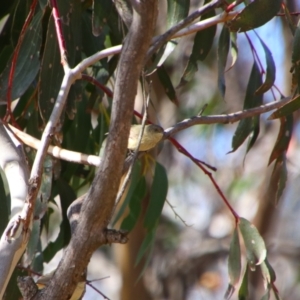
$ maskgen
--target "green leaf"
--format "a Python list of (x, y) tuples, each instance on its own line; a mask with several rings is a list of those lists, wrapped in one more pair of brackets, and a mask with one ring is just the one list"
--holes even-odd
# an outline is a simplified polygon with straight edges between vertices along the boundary
[(12, 274), (8, 284), (5, 293), (5, 297), (2, 299), (9, 300), (22, 299), (22, 296), (19, 289), (17, 285), (17, 280), (18, 276), (28, 276), (28, 274), (16, 267)]
[(270, 298), (270, 291), (268, 287), (267, 290), (265, 294), (261, 299), (262, 300), (269, 300)]
[(276, 162), (273, 169), (270, 181), (270, 188), (272, 188), (272, 190), (276, 189), (275, 192), (276, 192), (275, 197), (275, 204), (279, 203), (280, 198), (282, 195), (286, 185), (288, 175), (287, 170), (286, 162), (286, 158), (285, 154), (281, 154), (276, 160)]
[(296, 86), (298, 87), (298, 91), (299, 93), (300, 81), (300, 36), (300, 21), (298, 21), (298, 25), (295, 31), (292, 49), (292, 66), (291, 70), (292, 74), (292, 89), (295, 85)]
[(122, 230), (131, 231), (134, 227), (140, 215), (141, 209), (142, 208), (141, 204), (146, 194), (146, 184), (145, 177), (142, 177), (138, 183), (130, 200), (129, 205), (129, 212), (128, 216), (124, 219), (120, 227)]
[[(24, 93), (34, 80), (39, 70), (40, 65), (39, 58), (40, 53), (39, 52), (41, 45), (42, 40), (41, 23), (42, 17), (42, 13), (40, 10), (34, 17), (27, 30), (18, 55), (13, 79), (12, 88), (11, 100), (18, 98)], [(12, 62), (11, 58), (7, 63), (6, 67), (3, 72), (0, 76), (0, 100), (7, 102), (6, 101), (7, 89), (10, 70), (11, 70)]]
[(218, 86), (222, 96), (223, 98), (225, 95), (226, 88), (225, 81), (225, 71), (227, 60), (229, 50), (230, 42), (230, 36), (228, 28), (225, 26), (223, 26), (220, 36), (218, 44)]
[(129, 202), (134, 201), (134, 192), (135, 194), (137, 188), (140, 183), (141, 179), (141, 165), (139, 161), (137, 161), (134, 165), (131, 176), (131, 180), (128, 192), (127, 193), (126, 197), (122, 204), (113, 221), (112, 223), (114, 227), (115, 226), (117, 222), (124, 213), (126, 208), (131, 203)]
[(168, 190), (168, 180), (165, 168), (161, 164), (157, 163), (156, 164), (155, 172), (154, 176), (150, 194), (150, 198), (149, 203), (145, 217), (144, 225), (148, 230), (152, 230), (156, 225), (161, 215), (162, 210), (164, 205)]
[(155, 228), (151, 228), (153, 229), (149, 231), (144, 239), (140, 248), (138, 252), (135, 264), (135, 266), (138, 265), (141, 260), (145, 254), (146, 252), (151, 246), (154, 242), (155, 238), (156, 226)]
[(276, 275), (272, 267), (269, 263), (267, 259), (265, 259), (265, 260), (260, 266), (264, 280), (264, 285), (265, 289), (269, 288), (271, 285), (271, 283), (274, 283), (276, 279)]
[(109, 30), (108, 25), (107, 25), (103, 27), (100, 35), (99, 36), (95, 36), (91, 33), (93, 29), (92, 27), (90, 15), (86, 12), (83, 12), (82, 15), (82, 25), (81, 23), (82, 29), (81, 27), (82, 33), (82, 50), (86, 56), (90, 56), (103, 49), (104, 48), (104, 44), (105, 36), (108, 32)]
[(32, 228), (29, 241), (26, 248), (26, 252), (25, 252), (23, 257), (24, 263), (24, 265), (31, 265), (34, 258), (36, 254), (37, 250), (38, 243), (40, 242), (40, 234), (41, 220), (39, 219), (33, 221)]
[(0, 197), (1, 201), (0, 218), (0, 236), (2, 236), (2, 234), (4, 231), (7, 225), (9, 220), (10, 210), (10, 199), (9, 195), (7, 195), (5, 190), (3, 177), (5, 177), (5, 175), (1, 169), (0, 172)]
[(290, 115), (294, 112), (300, 108), (300, 95), (298, 95), (298, 96), (294, 98), (286, 104), (280, 108), (278, 109), (269, 116), (268, 120), (271, 120), (284, 117)]
[(236, 284), (237, 284), (240, 278), (241, 270), (241, 253), (239, 237), (237, 227), (234, 231), (232, 239), (230, 245), (228, 263), (228, 269), (230, 280), (230, 284), (234, 286)]
[(284, 153), (285, 153), (289, 145), (290, 140), (292, 135), (293, 125), (293, 117), (292, 115), (288, 115), (288, 116), (280, 118), (280, 128), (275, 145), (270, 156), (269, 161), (269, 165), (276, 159)]
[(276, 69), (272, 54), (268, 47), (266, 45), (259, 36), (258, 36), (265, 53), (267, 69), (266, 72), (266, 77), (264, 82), (256, 91), (256, 95), (265, 93), (267, 91), (272, 87), (275, 81), (276, 75)]
[(252, 125), (253, 131), (252, 129), (252, 134), (249, 139), (248, 142), (246, 153), (248, 153), (254, 144), (257, 139), (258, 135), (259, 135), (260, 129), (259, 116), (256, 116), (252, 118)]
[(265, 260), (267, 252), (266, 247), (264, 241), (255, 226), (252, 224), (247, 220), (243, 218), (240, 218), (239, 223), (238, 225), (242, 235), (246, 249), (247, 259), (249, 266), (251, 270), (255, 270), (257, 264), (258, 265), (259, 265)]
[(233, 285), (229, 284), (225, 293), (224, 298), (224, 299), (229, 300), (232, 296), (235, 291), (235, 287)]
[(168, 28), (169, 28), (176, 24), (187, 16), (189, 11), (190, 1), (191, 0), (168, 0), (167, 3), (168, 3), (167, 20), (167, 24)]
[(64, 179), (60, 178), (54, 182), (54, 187), (52, 191), (52, 199), (57, 195), (59, 195), (60, 199), (61, 206), (62, 220), (60, 224), (59, 232), (57, 237), (54, 242), (49, 242), (47, 246), (43, 252), (44, 258), (44, 262), (49, 262), (55, 255), (55, 254), (69, 243), (71, 236), (71, 231), (69, 221), (67, 217), (67, 210), (73, 201), (77, 198), (75, 193), (71, 186), (64, 180)]
[(113, 7), (113, 2), (109, 0), (95, 1), (97, 0), (93, 1), (92, 23), (92, 31), (94, 36), (97, 37), (100, 35), (107, 22), (107, 18), (109, 14)]
[(298, 25), (295, 31), (293, 43), (292, 50), (292, 60), (291, 60), (293, 64), (295, 64), (299, 65), (300, 59), (300, 22), (298, 22)]
[(178, 104), (178, 101), (175, 89), (169, 76), (164, 66), (162, 66), (157, 69), (157, 73), (160, 81), (168, 97), (173, 103)]
[(282, 0), (256, 0), (249, 3), (234, 19), (227, 23), (231, 31), (238, 32), (242, 32), (250, 30), (259, 27), (263, 25), (273, 18), (279, 11), (281, 6)]
[(248, 298), (248, 278), (249, 268), (247, 264), (246, 268), (242, 282), (238, 293), (238, 299), (241, 300), (247, 300)]
[[(233, 137), (232, 142), (232, 152), (239, 148), (241, 144), (242, 144), (252, 131), (254, 131), (253, 137), (248, 146), (248, 150), (253, 145), (257, 137), (259, 130), (259, 117), (250, 117), (252, 118), (247, 118), (240, 121)], [(262, 95), (255, 95), (256, 89), (260, 86), (262, 82), (260, 73), (256, 62), (254, 62), (250, 76), (246, 92), (244, 103), (244, 109), (252, 108), (258, 106), (262, 104)]]
[(228, 71), (234, 66), (236, 62), (238, 57), (238, 53), (237, 38), (237, 34), (235, 33), (230, 33), (230, 39), (231, 45), (230, 49), (232, 58), (232, 62), (231, 65), (227, 71)]
[(61, 63), (60, 53), (57, 42), (54, 21), (51, 15), (49, 21), (46, 39), (45, 48), (42, 61), (39, 82), (40, 82), (39, 87), (38, 95), (39, 107), (42, 118), (44, 122), (47, 122), (51, 113), (59, 91), (62, 82), (63, 76), (63, 71)]
[[(203, 61), (207, 56), (212, 47), (216, 31), (216, 26), (211, 26), (207, 28), (196, 33), (194, 40), (193, 48), (187, 64), (185, 68), (184, 72), (180, 81), (180, 85), (190, 81), (194, 76), (195, 73), (198, 69), (197, 65), (197, 61)], [(215, 11), (211, 9), (211, 11), (204, 15), (200, 20), (204, 20), (215, 16)]]
[(162, 66), (165, 61), (173, 51), (177, 45), (178, 44), (176, 41), (172, 40), (170, 41), (168, 41), (164, 46), (160, 48), (157, 54), (155, 54), (155, 56), (154, 60), (150, 66), (150, 67), (147, 68), (147, 75), (150, 75), (156, 71), (158, 67)]

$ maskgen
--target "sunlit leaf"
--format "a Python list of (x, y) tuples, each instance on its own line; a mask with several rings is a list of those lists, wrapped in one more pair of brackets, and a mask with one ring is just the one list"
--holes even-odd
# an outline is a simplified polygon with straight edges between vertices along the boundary
[(259, 265), (265, 260), (267, 252), (266, 247), (264, 241), (255, 226), (252, 224), (247, 220), (243, 218), (240, 218), (238, 226), (243, 237), (244, 243), (246, 248), (247, 258), (248, 263), (251, 270), (255, 270), (257, 264), (258, 265)]
[(168, 29), (169, 28), (176, 24), (187, 16), (189, 11), (190, 1), (191, 0), (168, 0), (167, 3), (168, 7), (167, 16)]
[(226, 70), (228, 71), (234, 66), (236, 62), (238, 57), (238, 52), (237, 39), (237, 35), (238, 34), (230, 32), (230, 39), (231, 45), (230, 50), (232, 59), (231, 66)]
[(150, 75), (156, 71), (158, 67), (162, 66), (165, 61), (173, 51), (177, 45), (178, 43), (175, 41), (172, 40), (168, 42), (162, 47), (161, 47), (157, 54), (155, 56), (154, 60), (151, 64), (150, 67), (147, 68), (147, 72), (146, 75)]
[(235, 18), (227, 23), (231, 31), (240, 32), (247, 31), (259, 27), (263, 25), (273, 18), (279, 11), (281, 6), (282, 0), (254, 0), (247, 5)]

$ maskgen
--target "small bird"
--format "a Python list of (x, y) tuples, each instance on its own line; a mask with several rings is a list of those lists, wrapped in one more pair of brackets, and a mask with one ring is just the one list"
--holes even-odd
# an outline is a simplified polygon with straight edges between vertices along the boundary
[[(164, 135), (164, 131), (163, 128), (158, 125), (152, 124), (147, 124), (149, 125), (145, 125), (144, 130), (139, 149), (139, 151), (147, 151), (155, 147), (162, 139)], [(138, 141), (141, 129), (142, 129), (142, 125), (132, 125), (130, 131), (127, 148), (130, 150), (135, 150), (138, 144)]]

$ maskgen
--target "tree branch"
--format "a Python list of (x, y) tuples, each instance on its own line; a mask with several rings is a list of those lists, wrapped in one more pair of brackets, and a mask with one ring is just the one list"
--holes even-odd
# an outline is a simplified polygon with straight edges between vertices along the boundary
[(173, 135), (180, 131), (190, 127), (194, 125), (207, 124), (220, 124), (233, 123), (249, 117), (253, 117), (272, 110), (281, 107), (291, 101), (292, 101), (290, 97), (288, 97), (276, 102), (273, 102), (250, 109), (245, 110), (224, 115), (201, 116), (197, 116), (184, 120), (169, 128), (165, 130), (165, 134), (164, 138), (168, 138)]
[(106, 228), (110, 219), (115, 203), (115, 199), (121, 178), (123, 165), (127, 148), (127, 144), (131, 122), (134, 101), (137, 90), (137, 84), (143, 65), (146, 53), (150, 44), (153, 33), (157, 12), (157, 0), (148, 0), (146, 1), (141, 1), (139, 7), (140, 15), (134, 10), (132, 23), (124, 45), (119, 64), (114, 95), (111, 120), (110, 132), (105, 150), (104, 158), (96, 175), (87, 196), (88, 201), (84, 201), (80, 215), (80, 220), (56, 272), (50, 282), (49, 286), (39, 293), (34, 299), (68, 299), (72, 294), (81, 275), (85, 269), (89, 261), (92, 254), (100, 245), (97, 239), (103, 232)]

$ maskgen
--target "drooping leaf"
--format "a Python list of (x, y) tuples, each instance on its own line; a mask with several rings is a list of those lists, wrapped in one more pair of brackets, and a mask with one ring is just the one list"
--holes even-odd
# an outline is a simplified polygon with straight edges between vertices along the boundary
[(287, 149), (292, 135), (293, 125), (293, 117), (292, 115), (288, 115), (288, 116), (280, 118), (280, 128), (276, 142), (269, 159), (269, 164), (270, 164), (276, 159), (284, 153), (285, 153)]
[(266, 247), (264, 241), (255, 226), (252, 224), (247, 220), (243, 218), (240, 218), (239, 223), (238, 225), (243, 238), (246, 249), (247, 259), (249, 266), (251, 270), (255, 270), (257, 264), (258, 265), (259, 265), (265, 260), (267, 252)]
[[(241, 120), (239, 123), (232, 140), (232, 153), (242, 144), (252, 131), (254, 132), (251, 140), (248, 146), (248, 151), (254, 143), (258, 135), (259, 129), (259, 117), (252, 117)], [(244, 103), (244, 109), (252, 108), (258, 106), (262, 104), (262, 95), (255, 95), (256, 89), (260, 86), (262, 82), (260, 73), (256, 62), (254, 62), (250, 76), (246, 92)]]
[(260, 266), (264, 280), (264, 283), (265, 289), (271, 286), (270, 285), (270, 284), (275, 282), (276, 278), (275, 272), (270, 264), (266, 258), (265, 260)]
[(247, 300), (248, 298), (248, 278), (249, 268), (247, 264), (246, 269), (243, 278), (238, 294), (238, 299), (241, 300)]
[(85, 54), (86, 56), (90, 56), (103, 49), (105, 36), (109, 30), (108, 26), (104, 26), (102, 29), (101, 34), (97, 37), (91, 34), (92, 28), (91, 19), (90, 15), (86, 12), (83, 12), (82, 15), (82, 25), (81, 23), (82, 29), (81, 27), (82, 33), (82, 50)]
[(241, 253), (239, 237), (237, 227), (234, 231), (232, 239), (230, 245), (228, 261), (228, 270), (230, 281), (226, 292), (224, 298), (226, 299), (230, 299), (235, 290), (235, 285), (239, 282), (241, 273)]
[(294, 112), (300, 108), (300, 95), (298, 95), (298, 96), (294, 98), (286, 104), (280, 108), (278, 109), (269, 116), (268, 120), (271, 120), (279, 118), (285, 117), (292, 114)]
[(113, 6), (113, 2), (109, 0), (104, 0), (100, 1), (93, 1), (92, 23), (92, 31), (94, 36), (98, 37), (101, 33), (103, 29), (106, 25), (109, 12), (112, 8)]
[(141, 209), (142, 208), (141, 203), (144, 198), (146, 194), (146, 182), (144, 177), (142, 177), (138, 183), (134, 191), (129, 203), (129, 213), (128, 215), (123, 221), (120, 228), (123, 230), (130, 231), (133, 229), (140, 215)]
[(223, 26), (220, 36), (218, 44), (218, 87), (223, 98), (225, 95), (226, 88), (225, 81), (225, 70), (229, 51), (230, 41), (230, 36), (228, 28), (225, 26)]
[(237, 60), (238, 54), (237, 38), (237, 34), (231, 32), (230, 35), (231, 46), (230, 49), (232, 59), (231, 66), (226, 70), (228, 71), (234, 66)]
[(168, 7), (167, 14), (167, 24), (168, 28), (169, 28), (176, 24), (187, 16), (189, 11), (190, 1), (191, 0), (168, 0), (167, 3)]
[[(193, 47), (192, 52), (190, 56), (179, 84), (180, 86), (189, 81), (193, 78), (195, 73), (198, 69), (197, 64), (198, 61), (203, 61), (207, 56), (212, 47), (216, 31), (216, 26), (212, 26), (200, 31), (195, 35)], [(204, 15), (201, 20), (204, 20), (209, 18), (215, 16), (215, 11), (211, 9), (211, 11)]]
[(235, 18), (228, 23), (230, 30), (236, 32), (242, 32), (250, 30), (259, 27), (263, 25), (273, 18), (279, 11), (281, 6), (282, 0), (254, 0), (247, 5)]
[(42, 61), (39, 81), (40, 81), (38, 94), (39, 100), (39, 106), (40, 112), (44, 122), (47, 121), (51, 113), (59, 91), (61, 84), (63, 76), (63, 69), (61, 63), (60, 53), (56, 37), (56, 33), (54, 23), (52, 15), (49, 20), (45, 48)]
[(3, 176), (5, 176), (1, 169), (0, 174), (0, 197), (1, 201), (0, 218), (0, 236), (2, 236), (2, 234), (4, 231), (7, 225), (9, 220), (10, 210), (10, 197), (6, 195), (6, 193), (3, 180)]
[(255, 143), (255, 141), (256, 141), (260, 131), (259, 116), (256, 116), (252, 118), (252, 128), (253, 128), (251, 136), (250, 136), (248, 141), (246, 153), (248, 153), (252, 147)]
[(145, 217), (144, 223), (144, 227), (150, 230), (156, 226), (161, 215), (162, 210), (165, 202), (168, 190), (168, 180), (165, 168), (160, 164), (156, 162), (155, 172), (151, 189), (149, 203)]
[(256, 94), (262, 94), (269, 90), (273, 85), (275, 81), (276, 75), (276, 69), (274, 60), (271, 52), (267, 46), (259, 36), (258, 36), (265, 53), (267, 69), (266, 70), (266, 77), (264, 83), (256, 90)]
[(134, 197), (135, 192), (141, 179), (141, 165), (139, 161), (137, 161), (134, 166), (132, 172), (131, 176), (131, 180), (130, 184), (126, 197), (116, 215), (112, 223), (113, 225), (113, 227), (116, 223), (124, 213), (126, 208), (130, 203), (132, 201), (138, 200)]
[[(24, 37), (17, 60), (13, 79), (12, 88), (11, 100), (18, 98), (24, 93), (34, 80), (39, 70), (40, 65), (39, 58), (40, 53), (39, 52), (41, 46), (42, 38), (41, 25), (42, 13), (40, 10), (34, 17), (27, 30)], [(8, 85), (9, 74), (12, 66), (12, 57), (8, 62), (5, 69), (0, 76), (0, 100), (6, 102), (7, 89)]]
[(270, 291), (269, 287), (268, 287), (266, 292), (262, 298), (260, 299), (263, 300), (269, 300), (270, 298)]
[(152, 230), (148, 231), (146, 236), (143, 241), (141, 246), (138, 252), (135, 264), (135, 266), (138, 265), (141, 260), (144, 256), (146, 252), (151, 246), (154, 243), (155, 237), (156, 228), (152, 228)]
[(237, 227), (234, 231), (232, 239), (230, 245), (228, 263), (228, 269), (230, 280), (230, 284), (234, 285), (237, 284), (240, 278), (241, 268), (241, 253), (239, 237)]
[(160, 48), (158, 52), (155, 56), (154, 60), (150, 66), (150, 67), (147, 68), (147, 75), (151, 75), (153, 73), (161, 66), (162, 66), (165, 61), (173, 51), (177, 45), (178, 44), (176, 41), (172, 40), (168, 42), (164, 45), (164, 46)]
[(177, 105), (178, 103), (178, 101), (175, 89), (171, 80), (167, 72), (164, 67), (165, 66), (162, 66), (158, 68), (157, 71), (158, 76), (161, 83), (164, 88), (165, 92), (170, 100)]
[(287, 6), (288, 5), (284, 5), (283, 7), (285, 15), (285, 18), (293, 35), (295, 34), (295, 31), (297, 27), (294, 22), (291, 15), (289, 10)]
[(293, 89), (295, 85), (298, 89), (298, 93), (299, 92), (300, 80), (300, 21), (298, 21), (298, 25), (295, 31), (292, 49), (292, 66), (291, 71), (293, 75), (292, 80), (292, 87)]
[(15, 268), (11, 277), (8, 284), (5, 292), (7, 296), (3, 299), (7, 300), (22, 299), (22, 296), (20, 291), (17, 285), (17, 277), (20, 276), (24, 276), (25, 274), (24, 272), (17, 268)]
[(286, 160), (286, 156), (283, 152), (276, 160), (272, 173), (270, 183), (270, 188), (274, 189), (275, 187), (275, 199), (274, 201), (276, 205), (279, 201), (282, 195), (286, 185), (288, 175), (287, 171)]

